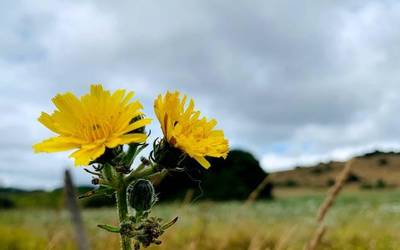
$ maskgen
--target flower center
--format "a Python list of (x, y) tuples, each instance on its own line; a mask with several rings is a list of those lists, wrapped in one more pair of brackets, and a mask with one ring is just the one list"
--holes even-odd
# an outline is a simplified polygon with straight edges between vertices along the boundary
[(84, 137), (87, 141), (93, 142), (95, 141), (107, 139), (112, 133), (112, 127), (109, 122), (106, 119), (98, 117), (91, 117), (91, 118), (83, 122), (81, 122), (81, 127)]

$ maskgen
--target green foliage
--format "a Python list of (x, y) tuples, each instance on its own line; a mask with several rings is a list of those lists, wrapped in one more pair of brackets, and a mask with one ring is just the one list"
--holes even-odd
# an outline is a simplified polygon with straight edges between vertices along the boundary
[(374, 188), (373, 187), (373, 185), (369, 184), (371, 183), (363, 182), (360, 186), (361, 189), (366, 189), (366, 190)]
[(274, 186), (279, 187), (290, 188), (294, 188), (299, 187), (299, 185), (298, 181), (297, 181), (293, 179), (289, 178), (284, 180), (283, 180), (279, 182), (274, 182)]
[(10, 198), (4, 197), (0, 197), (0, 209), (8, 209), (15, 208), (15, 204)]
[[(4, 188), (0, 190), (1, 199), (0, 197), (0, 208), (46, 208), (57, 209), (63, 207), (64, 201), (64, 196), (63, 189), (59, 188), (52, 191), (39, 190), (29, 191), (9, 188), (5, 189)], [(115, 206), (115, 199), (113, 195), (109, 195), (107, 196), (95, 196), (85, 199), (78, 200), (83, 207), (93, 208), (98, 207)], [(77, 194), (82, 194), (94, 189), (92, 188), (94, 187), (82, 186), (76, 189)]]
[(14, 207), (21, 208), (57, 208), (62, 206), (62, 192), (54, 191), (50, 192), (42, 191), (29, 191), (27, 192), (19, 192), (3, 193), (4, 197), (12, 201)]
[(392, 151), (383, 152), (383, 151), (376, 150), (374, 151), (373, 151), (369, 153), (367, 153), (363, 155), (359, 156), (360, 158), (364, 157), (367, 158), (377, 156), (388, 156), (399, 155), (400, 153), (400, 152)]
[(348, 175), (348, 176), (346, 180), (347, 183), (353, 183), (358, 182), (362, 179), (359, 176), (352, 172), (351, 171)]
[(335, 184), (335, 180), (332, 178), (330, 178), (328, 179), (326, 185), (327, 183), (327, 187), (330, 187), (334, 185)]
[(116, 202), (115, 196), (113, 195), (103, 195), (101, 196), (94, 196), (82, 199), (83, 200), (80, 200), (81, 205), (85, 208), (93, 208), (110, 207), (115, 206)]
[(320, 165), (314, 168), (311, 168), (311, 173), (316, 174), (314, 175), (319, 175), (323, 173), (326, 173), (332, 171), (332, 166), (331, 168), (330, 164), (320, 164)]
[(386, 158), (382, 158), (378, 160), (378, 166), (382, 166), (381, 167), (388, 165), (388, 160)]
[[(267, 175), (262, 169), (258, 161), (250, 153), (239, 150), (232, 150), (229, 154), (226, 160), (220, 159), (210, 158), (211, 168), (206, 170), (198, 166), (193, 160), (187, 159), (183, 164), (185, 169), (180, 172), (171, 172), (161, 183), (156, 189), (159, 195), (161, 201), (179, 199), (183, 199), (188, 189), (196, 190), (195, 196), (196, 198), (212, 200), (245, 200), (249, 195), (262, 181)], [(270, 183), (260, 194), (259, 198), (272, 198), (272, 186)]]
[(360, 187), (362, 189), (381, 189), (388, 188), (389, 186), (384, 180), (380, 179), (377, 179), (375, 183), (371, 184), (372, 183), (362, 183)]
[(380, 179), (379, 178), (376, 182), (375, 187), (378, 188), (386, 188), (387, 186), (386, 182), (384, 180)]
[(284, 183), (283, 182), (283, 186), (290, 187), (297, 187), (298, 185), (298, 184), (295, 180), (289, 179)]

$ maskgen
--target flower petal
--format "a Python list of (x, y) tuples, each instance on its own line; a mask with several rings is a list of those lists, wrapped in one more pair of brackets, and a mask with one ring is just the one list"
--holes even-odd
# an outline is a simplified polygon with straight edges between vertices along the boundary
[(134, 130), (145, 126), (151, 123), (152, 119), (148, 118), (144, 118), (130, 124), (124, 129), (120, 132), (117, 134), (125, 134)]
[(44, 112), (43, 111), (38, 119), (39, 123), (40, 122), (49, 129), (56, 133), (57, 133), (61, 134), (62, 132), (63, 131), (58, 128), (57, 129), (56, 123), (51, 115), (48, 114)]
[(70, 157), (75, 159), (75, 166), (85, 166), (89, 164), (91, 160), (92, 161), (96, 159), (102, 155), (105, 151), (105, 146), (103, 145), (96, 145), (94, 146), (90, 145), (90, 147), (82, 148), (74, 152), (70, 155)]
[(48, 152), (46, 153), (65, 151), (73, 149), (79, 146), (79, 142), (75, 139), (59, 136), (61, 137), (54, 137), (43, 141), (33, 146), (35, 153), (44, 152)]
[(209, 162), (207, 161), (205, 157), (197, 156), (192, 157), (203, 167), (206, 169), (207, 169), (211, 166)]
[(133, 133), (131, 134), (127, 134), (120, 137), (120, 144), (140, 143), (146, 142), (147, 136), (146, 134), (138, 133)]

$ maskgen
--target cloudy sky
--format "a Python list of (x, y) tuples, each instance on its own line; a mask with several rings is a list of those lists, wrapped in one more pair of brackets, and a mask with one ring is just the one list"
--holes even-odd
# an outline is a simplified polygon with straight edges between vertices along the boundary
[[(2, 1), (0, 12), (0, 185), (33, 188), (51, 188), (60, 185), (63, 167), (73, 165), (65, 153), (34, 155), (30, 145), (52, 135), (36, 121), (41, 111), (51, 112), (53, 108), (50, 99), (58, 92), (72, 91), (78, 94), (87, 92), (90, 84), (101, 82), (109, 89), (126, 88), (133, 90), (146, 107), (146, 113), (153, 118), (152, 103), (155, 96), (167, 90), (179, 90), (194, 98), (197, 106), (206, 116), (218, 118), (220, 128), (225, 130), (233, 148), (249, 149), (260, 161), (266, 170), (275, 170), (293, 167), (297, 164), (310, 164), (320, 161), (347, 159), (353, 155), (376, 149), (400, 149), (400, 120), (398, 116), (400, 104), (400, 32), (400, 3), (396, 1), (260, 1), (186, 1), (42, 1)], [(90, 178), (76, 167), (73, 171), (79, 183), (88, 183)], [(154, 123), (151, 128), (155, 136), (159, 135), (158, 125)]]

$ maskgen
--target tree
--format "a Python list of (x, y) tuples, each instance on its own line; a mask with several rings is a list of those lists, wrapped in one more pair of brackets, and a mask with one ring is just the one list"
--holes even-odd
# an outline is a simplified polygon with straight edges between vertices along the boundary
[[(181, 172), (172, 172), (167, 175), (157, 188), (161, 200), (182, 199), (186, 193), (188, 189), (195, 189), (195, 196), (201, 199), (220, 200), (245, 200), (251, 192), (258, 186), (267, 175), (262, 169), (257, 159), (251, 154), (247, 152), (239, 150), (232, 150), (229, 154), (226, 160), (213, 158), (210, 158), (211, 165), (210, 169), (206, 170), (200, 168), (193, 160), (187, 159), (184, 164), (185, 170)], [(260, 193), (259, 198), (272, 198), (272, 184), (268, 184), (264, 190)]]

